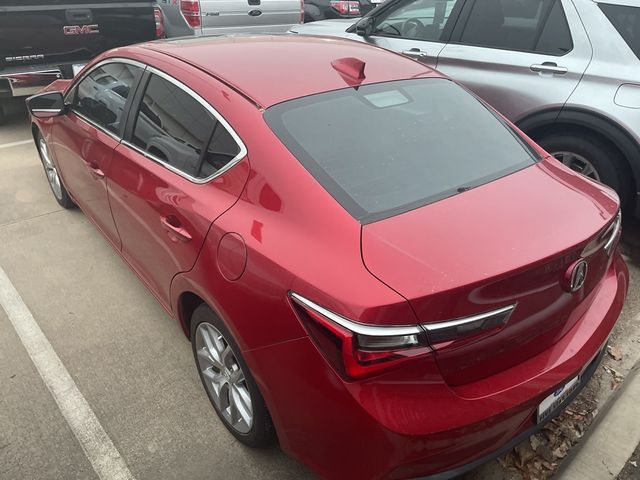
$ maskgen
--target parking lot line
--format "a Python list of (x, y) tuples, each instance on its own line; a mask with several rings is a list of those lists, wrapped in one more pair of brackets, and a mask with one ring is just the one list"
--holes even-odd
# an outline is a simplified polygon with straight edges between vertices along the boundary
[(3, 149), (15, 147), (28, 144), (33, 143), (33, 139), (28, 139), (30, 140), (27, 140), (12, 142), (4, 144), (0, 144), (0, 149)]
[(86, 400), (49, 342), (3, 269), (0, 266), (0, 304), (4, 310), (41, 377), (81, 446), (88, 460), (101, 480), (130, 480), (134, 479), (124, 460), (107, 434)]

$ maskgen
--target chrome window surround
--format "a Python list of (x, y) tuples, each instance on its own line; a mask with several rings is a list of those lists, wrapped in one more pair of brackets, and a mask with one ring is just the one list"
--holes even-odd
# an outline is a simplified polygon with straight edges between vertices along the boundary
[(143, 150), (139, 147), (125, 140), (120, 136), (112, 133), (80, 113), (72, 111), (78, 116), (93, 126), (129, 148), (137, 152), (156, 163), (161, 165), (168, 170), (196, 184), (203, 184), (207, 183), (226, 172), (246, 157), (248, 151), (243, 141), (235, 131), (219, 112), (213, 108), (210, 104), (194, 91), (176, 79), (165, 73), (153, 67), (134, 60), (118, 57), (112, 57), (96, 64), (92, 68), (77, 79), (64, 97), (66, 105), (68, 96), (72, 94), (80, 83), (90, 74), (96, 69), (106, 64), (115, 63), (123, 63), (137, 66), (158, 76), (175, 85), (193, 98), (205, 108), (230, 134), (238, 146), (240, 151), (236, 156), (222, 168), (209, 177), (203, 178), (196, 178), (176, 168), (159, 158)]
[(73, 84), (64, 97), (64, 104), (70, 106), (73, 113), (95, 128), (99, 130), (118, 142), (122, 142), (122, 137), (108, 130), (91, 119), (73, 109), (73, 104), (69, 101), (69, 97), (73, 95), (77, 89), (78, 85), (88, 76), (97, 69), (105, 65), (113, 63), (120, 63), (132, 65), (140, 68), (144, 71), (147, 67), (145, 64), (132, 60), (120, 57), (112, 57), (99, 62), (90, 69), (74, 80)]
[(394, 336), (418, 334), (426, 332), (433, 332), (448, 328), (452, 328), (484, 320), (496, 316), (504, 315), (506, 321), (509, 317), (510, 313), (516, 308), (515, 304), (491, 311), (476, 315), (439, 323), (429, 324), (422, 324), (414, 326), (373, 326), (354, 322), (334, 313), (319, 305), (294, 292), (289, 292), (289, 296), (296, 302), (313, 310), (339, 325), (355, 333), (370, 336)]
[[(208, 103), (199, 95), (194, 91), (179, 81), (165, 73), (151, 66), (147, 66), (147, 71), (160, 77), (176, 86), (192, 97), (199, 103), (225, 128), (235, 141), (240, 151), (236, 156), (223, 167), (213, 174), (205, 178), (196, 178), (174, 167), (166, 162), (134, 145), (127, 141), (123, 140), (123, 144), (135, 150), (146, 157), (162, 165), (169, 170), (179, 175), (196, 184), (204, 184), (221, 175), (241, 161), (247, 154), (247, 150), (241, 139), (225, 119)], [(204, 149), (209, 147), (205, 144)]]

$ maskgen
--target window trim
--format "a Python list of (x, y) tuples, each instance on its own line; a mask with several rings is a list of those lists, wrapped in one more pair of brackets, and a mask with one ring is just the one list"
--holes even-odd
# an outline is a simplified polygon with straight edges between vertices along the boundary
[[(69, 106), (72, 113), (86, 122), (95, 128), (106, 134), (120, 143), (123, 139), (127, 121), (128, 121), (129, 111), (131, 109), (136, 92), (140, 85), (145, 72), (148, 66), (140, 62), (122, 57), (111, 57), (96, 64), (89, 70), (74, 80), (74, 82), (64, 95), (64, 104)], [(79, 85), (85, 78), (92, 74), (95, 70), (111, 63), (119, 63), (132, 65), (142, 69), (142, 74), (132, 89), (133, 95), (127, 98), (125, 105), (125, 109), (123, 113), (123, 117), (121, 121), (122, 125), (120, 132), (116, 133), (112, 132), (88, 117), (73, 109), (73, 101), (75, 96)]]
[[(572, 53), (575, 48), (574, 35), (568, 18), (563, 0), (554, 0), (559, 3), (571, 38), (571, 49), (564, 53), (560, 54), (555, 54), (544, 52), (540, 52), (533, 50), (527, 50), (494, 46), (482, 45), (473, 43), (465, 42), (461, 40), (474, 7), (474, 6), (482, 0), (469, 0), (465, 3), (464, 10), (459, 14), (459, 19), (449, 40), (448, 44), (503, 51), (514, 52), (532, 55), (539, 55), (557, 58), (562, 58)], [(548, 21), (554, 4), (552, 3), (546, 20), (540, 31), (541, 36)]]
[[(124, 145), (165, 168), (170, 171), (196, 184), (205, 184), (224, 174), (247, 156), (248, 151), (243, 141), (222, 115), (197, 93), (183, 83), (166, 73), (152, 66), (148, 65), (146, 69), (149, 78), (140, 81), (144, 84), (144, 91), (146, 91), (151, 74), (154, 74), (163, 79), (173, 84), (182, 90), (203, 106), (216, 120), (223, 125), (236, 143), (239, 148), (239, 153), (222, 168), (210, 176), (203, 178), (194, 177), (169, 164), (163, 160), (133, 144), (128, 134), (120, 141)], [(132, 122), (132, 128), (130, 133), (132, 133), (139, 113), (139, 109), (143, 94), (139, 100), (133, 104), (128, 116), (127, 123)], [(208, 143), (203, 149), (208, 148)]]

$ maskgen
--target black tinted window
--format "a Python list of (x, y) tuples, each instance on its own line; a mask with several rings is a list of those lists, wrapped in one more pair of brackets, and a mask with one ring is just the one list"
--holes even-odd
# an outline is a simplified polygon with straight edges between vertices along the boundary
[(239, 154), (240, 148), (228, 131), (205, 106), (180, 87), (156, 75), (152, 75), (147, 86), (136, 121), (132, 141), (135, 145), (178, 170), (194, 178), (207, 178), (225, 166)]
[(358, 220), (368, 222), (394, 215), (447, 197), (488, 182), (533, 164), (536, 160), (531, 151), (501, 119), (474, 97), (453, 82), (443, 79), (419, 79), (362, 86), (357, 90), (350, 88), (289, 101), (269, 108), (265, 113), (266, 121), (280, 139), (314, 177)]
[(120, 133), (125, 105), (130, 91), (137, 83), (142, 73), (142, 69), (129, 64), (117, 63), (109, 63), (94, 70), (78, 84), (73, 103), (73, 110), (83, 115), (99, 125), (116, 134)]
[(456, 4), (460, 3), (460, 0), (410, 0), (399, 4), (395, 9), (377, 19), (374, 34), (378, 35), (398, 37), (429, 41), (440, 41), (444, 28)]
[(563, 55), (571, 50), (573, 46), (569, 27), (560, 0), (476, 0), (473, 6), (462, 35), (461, 43), (496, 48), (540, 53), (552, 55)]
[(601, 9), (617, 30), (638, 58), (640, 58), (640, 8), (620, 5), (600, 4)]

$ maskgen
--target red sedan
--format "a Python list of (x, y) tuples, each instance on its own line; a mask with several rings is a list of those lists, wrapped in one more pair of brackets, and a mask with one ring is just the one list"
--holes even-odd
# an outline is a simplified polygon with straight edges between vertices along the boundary
[(405, 57), (355, 41), (298, 36), (240, 36), (169, 41), (117, 49), (98, 58), (73, 81), (59, 81), (29, 101), (33, 132), (53, 194), (63, 207), (80, 206), (192, 341), (195, 360), (205, 389), (222, 422), (243, 443), (258, 447), (278, 439), (283, 449), (326, 478), (404, 478), (427, 475), (448, 479), (493, 458), (542, 427), (576, 396), (595, 370), (627, 294), (628, 271), (617, 249), (621, 228), (619, 200), (611, 189), (566, 169), (480, 100), (443, 75)]

